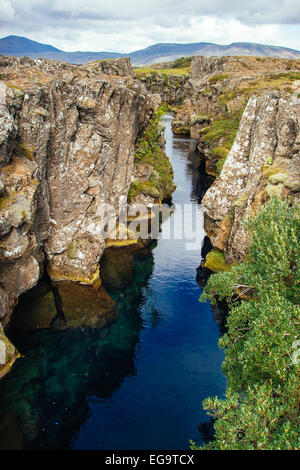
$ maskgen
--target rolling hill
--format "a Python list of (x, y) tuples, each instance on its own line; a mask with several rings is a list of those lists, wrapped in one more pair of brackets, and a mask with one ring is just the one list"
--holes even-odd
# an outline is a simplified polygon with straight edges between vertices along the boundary
[(41, 57), (51, 59), (77, 64), (82, 64), (94, 60), (99, 60), (122, 57), (130, 57), (133, 65), (138, 66), (146, 65), (158, 62), (172, 61), (180, 57), (186, 57), (196, 55), (202, 55), (206, 57), (213, 56), (243, 55), (272, 57), (283, 58), (300, 58), (300, 51), (295, 50), (283, 47), (244, 42), (233, 43), (229, 45), (219, 45), (205, 42), (184, 44), (170, 43), (159, 43), (140, 50), (125, 54), (114, 52), (84, 52), (80, 51), (74, 52), (66, 52), (58, 49), (50, 45), (43, 44), (24, 37), (16, 36), (8, 36), (0, 39), (0, 53), (4, 55), (10, 55), (19, 57), (26, 56), (33, 58)]

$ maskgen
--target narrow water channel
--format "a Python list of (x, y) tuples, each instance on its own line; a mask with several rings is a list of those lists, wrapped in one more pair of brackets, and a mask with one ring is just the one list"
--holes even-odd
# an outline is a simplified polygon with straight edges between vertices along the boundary
[[(134, 260), (134, 280), (125, 290), (110, 292), (118, 304), (119, 320), (103, 330), (83, 328), (62, 331), (50, 329), (26, 334), (17, 339), (19, 349), (25, 357), (18, 360), (11, 373), (0, 382), (0, 413), (9, 425), (11, 443), (19, 440), (26, 449), (188, 449), (190, 439), (201, 442), (198, 425), (209, 420), (202, 408), (202, 400), (210, 395), (224, 395), (225, 379), (221, 371), (223, 356), (217, 345), (220, 334), (209, 304), (202, 304), (198, 301), (201, 291), (196, 281), (196, 270), (200, 263), (204, 232), (201, 226), (202, 237), (193, 250), (186, 251), (187, 239), (167, 240), (163, 237), (166, 221), (163, 225), (160, 238), (147, 255)], [(167, 149), (174, 171), (177, 189), (173, 196), (174, 204), (190, 204), (202, 221), (202, 214), (198, 203), (201, 184), (199, 173), (199, 155), (192, 152), (195, 144), (191, 139), (174, 138), (171, 131), (171, 116), (167, 114), (164, 118)], [(192, 224), (192, 219), (185, 222)]]

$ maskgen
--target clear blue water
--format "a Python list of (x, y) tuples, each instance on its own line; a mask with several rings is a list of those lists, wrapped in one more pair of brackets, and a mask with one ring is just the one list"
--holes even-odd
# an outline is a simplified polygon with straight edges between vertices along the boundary
[[(209, 304), (203, 304), (198, 301), (201, 291), (196, 281), (196, 270), (201, 260), (201, 248), (204, 236), (201, 211), (199, 205), (199, 155), (193, 153), (194, 143), (191, 139), (174, 138), (171, 131), (171, 116), (165, 115), (167, 149), (174, 171), (177, 189), (173, 196), (173, 203), (192, 204), (193, 210), (198, 212), (200, 223), (197, 228), (203, 235), (194, 250), (186, 251), (186, 240), (163, 240), (164, 221), (160, 238), (149, 253), (134, 260), (134, 281), (123, 291), (110, 292), (117, 302), (120, 319), (103, 330), (83, 328), (62, 331), (46, 330), (26, 334), (17, 339), (19, 349), (24, 355), (15, 365), (11, 373), (0, 382), (0, 412), (5, 413), (13, 423), (17, 421), (24, 438), (23, 444), (27, 449), (188, 449), (190, 439), (201, 442), (198, 425), (209, 420), (202, 408), (202, 400), (210, 395), (223, 395), (226, 384), (221, 369), (223, 354), (217, 345), (220, 334)], [(11, 430), (13, 440), (16, 432), (14, 423)], [(194, 223), (190, 217), (185, 223)]]

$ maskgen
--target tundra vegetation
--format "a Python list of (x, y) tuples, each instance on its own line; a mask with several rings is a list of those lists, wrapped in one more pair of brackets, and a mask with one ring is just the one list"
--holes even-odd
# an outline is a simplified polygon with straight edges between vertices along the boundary
[[(233, 266), (230, 271), (214, 274), (210, 277), (201, 299), (203, 301), (210, 300), (213, 304), (218, 300), (226, 300), (230, 308), (227, 324), (227, 333), (219, 340), (220, 347), (225, 349), (225, 359), (223, 369), (228, 381), (225, 399), (207, 398), (202, 405), (214, 419), (215, 439), (200, 449), (238, 450), (288, 450), (300, 448), (300, 364), (292, 358), (296, 341), (300, 339), (300, 269), (300, 248), (299, 244), (300, 226), (300, 211), (298, 206), (291, 207), (288, 201), (273, 196), (257, 216), (247, 221), (245, 225), (251, 236), (251, 242), (248, 255), (243, 263)], [(191, 449), (199, 449), (193, 441)]]
[(158, 200), (162, 200), (170, 196), (175, 189), (173, 178), (173, 172), (171, 164), (163, 149), (161, 141), (163, 128), (160, 123), (162, 116), (167, 112), (167, 105), (162, 105), (159, 109), (154, 112), (146, 127), (142, 133), (137, 139), (135, 149), (135, 164), (148, 164), (152, 166), (153, 170), (149, 180), (145, 182), (134, 181), (129, 189), (128, 198), (128, 202), (132, 202), (139, 192)]
[(144, 67), (139, 67), (134, 69), (136, 76), (140, 79), (144, 78), (148, 75), (154, 77), (159, 74), (169, 76), (175, 75), (179, 75), (188, 76), (190, 73), (191, 63), (192, 57), (182, 57), (172, 62), (163, 64), (153, 64), (152, 66)]
[(212, 88), (218, 87), (218, 97), (214, 107), (218, 114), (208, 127), (203, 128), (200, 134), (200, 141), (206, 150), (207, 168), (208, 174), (218, 177), (222, 170), (225, 161), (235, 139), (241, 118), (247, 103), (250, 97), (255, 94), (260, 95), (269, 89), (280, 90), (291, 94), (295, 92), (295, 85), (300, 79), (300, 72), (282, 72), (280, 73), (270, 73), (260, 77), (247, 79), (238, 86), (233, 87), (231, 80), (233, 79), (229, 74), (225, 74), (213, 76), (208, 79), (208, 88), (201, 91), (200, 95), (204, 97), (208, 96), (212, 97), (214, 92)]

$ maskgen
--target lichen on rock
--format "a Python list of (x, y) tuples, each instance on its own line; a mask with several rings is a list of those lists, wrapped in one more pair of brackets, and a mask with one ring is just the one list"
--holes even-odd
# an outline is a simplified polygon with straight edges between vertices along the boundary
[[(300, 103), (288, 94), (273, 90), (269, 90), (262, 96), (254, 96), (250, 99), (243, 115), (235, 141), (226, 159), (221, 173), (204, 197), (202, 203), (205, 216), (205, 224), (208, 229), (213, 247), (224, 250), (227, 263), (239, 262), (246, 256), (249, 243), (249, 239), (243, 224), (244, 220), (255, 214), (271, 196), (288, 197), (292, 204), (299, 204), (300, 196), (299, 190), (300, 160), (299, 134), (300, 130)], [(231, 219), (224, 246), (220, 246), (220, 240), (224, 240), (224, 223), (225, 219)]]
[[(2, 310), (0, 320), (4, 326), (8, 323), (13, 309), (20, 295), (37, 284), (46, 261), (48, 273), (69, 316), (72, 308), (76, 311), (75, 301), (77, 292), (77, 306), (82, 302), (85, 306), (82, 315), (85, 324), (88, 317), (94, 319), (88, 323), (101, 324), (100, 315), (108, 321), (114, 317), (114, 304), (99, 282), (99, 262), (106, 246), (102, 232), (106, 222), (102, 209), (107, 204), (117, 212), (127, 203), (127, 195), (135, 173), (135, 143), (138, 136), (142, 133), (153, 113), (153, 104), (144, 85), (135, 78), (129, 59), (93, 62), (82, 66), (77, 66), (43, 59), (33, 60), (26, 58), (0, 57), (1, 86), (0, 121), (0, 289)], [(97, 308), (93, 308), (84, 291), (85, 287), (96, 300)], [(66, 323), (80, 325), (80, 316)], [(92, 311), (90, 316), (87, 311), (89, 304)], [(98, 311), (98, 322), (94, 317)]]

